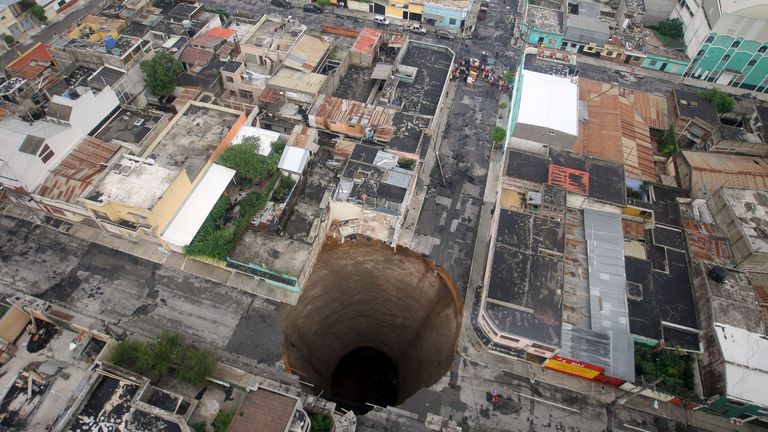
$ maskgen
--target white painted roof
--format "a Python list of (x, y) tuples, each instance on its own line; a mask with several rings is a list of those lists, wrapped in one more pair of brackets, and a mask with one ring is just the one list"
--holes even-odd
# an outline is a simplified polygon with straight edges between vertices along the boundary
[(284, 170), (300, 174), (303, 172), (310, 158), (310, 152), (303, 148), (290, 146), (286, 146), (284, 150), (278, 165), (278, 168)]
[(253, 136), (260, 139), (259, 154), (268, 157), (272, 150), (270, 145), (279, 139), (280, 139), (281, 134), (277, 132), (265, 129), (249, 126), (243, 126), (238, 132), (231, 144), (232, 145), (240, 144), (245, 137)]
[(178, 246), (185, 246), (189, 244), (197, 233), (213, 207), (232, 179), (235, 174), (235, 170), (213, 163), (209, 169), (189, 196), (184, 204), (164, 231), (161, 237), (165, 241)]
[(760, 406), (768, 406), (768, 357), (768, 338), (758, 333), (753, 333), (743, 329), (724, 324), (716, 323), (714, 327), (725, 362), (726, 388), (728, 396), (754, 403)]
[(563, 132), (574, 136), (578, 136), (578, 85), (567, 78), (526, 70), (522, 73), (521, 96), (518, 123), (534, 125)]

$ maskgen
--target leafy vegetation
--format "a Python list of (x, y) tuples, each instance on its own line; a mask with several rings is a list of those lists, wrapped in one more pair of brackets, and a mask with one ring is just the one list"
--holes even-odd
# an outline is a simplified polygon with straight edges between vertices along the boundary
[(277, 185), (272, 193), (272, 200), (276, 202), (280, 202), (284, 199), (284, 195), (292, 189), (296, 182), (291, 176), (287, 175), (281, 175), (279, 181)]
[(271, 164), (272, 160), (259, 154), (261, 144), (259, 138), (250, 136), (244, 138), (240, 144), (230, 146), (222, 153), (216, 162), (237, 171), (237, 179), (238, 183), (244, 182), (249, 184), (254, 183), (260, 183), (265, 178), (273, 173), (276, 168), (276, 164)]
[(652, 30), (659, 41), (667, 47), (670, 48), (685, 48), (685, 43), (683, 37), (683, 31), (682, 22), (677, 19), (668, 19), (655, 25), (648, 25), (647, 27)]
[(502, 141), (506, 138), (506, 130), (503, 128), (497, 126), (492, 129), (490, 133), (490, 138), (494, 143), (498, 143)]
[(178, 334), (162, 333), (159, 338), (151, 342), (143, 342), (135, 340), (124, 340), (117, 344), (111, 358), (113, 363), (154, 380), (157, 380), (166, 375), (173, 373), (180, 381), (194, 385), (201, 385), (213, 371), (215, 362), (211, 354), (206, 351), (185, 345), (183, 340)]
[(199, 422), (189, 423), (190, 428), (195, 432), (206, 432), (206, 423), (203, 421), (197, 421)]
[(514, 80), (516, 75), (516, 71), (514, 70), (509, 70), (503, 74), (503, 78), (508, 84), (512, 84)]
[(165, 96), (172, 94), (175, 89), (178, 76), (183, 72), (183, 64), (169, 53), (164, 51), (159, 51), (152, 59), (142, 61), (140, 67), (145, 76), (145, 81), (147, 85), (156, 95)]
[[(277, 195), (282, 199), (282, 194), (293, 186), (292, 179), (276, 175), (277, 167), (285, 144), (279, 140), (272, 144), (272, 154), (268, 157), (258, 154), (260, 142), (257, 137), (246, 137), (240, 144), (228, 147), (218, 158), (217, 162), (237, 171), (238, 181), (244, 184), (262, 183), (267, 178), (271, 179), (266, 185), (248, 193), (238, 204), (239, 214), (230, 227), (227, 227), (226, 216), (231, 208), (229, 200), (223, 197), (216, 203), (191, 243), (184, 249), (187, 256), (203, 256), (224, 262), (235, 245), (235, 239), (241, 236), (251, 221), (265, 206), (274, 188)], [(280, 183), (275, 189), (275, 183), (279, 179)]]
[(310, 417), (311, 428), (311, 432), (326, 432), (331, 430), (333, 426), (333, 421), (329, 416), (322, 414), (311, 414)]
[(321, 7), (325, 7), (330, 5), (330, 0), (316, 0), (316, 4)]
[(225, 432), (234, 418), (235, 414), (235, 411), (227, 410), (221, 410), (217, 415), (213, 421), (212, 426), (215, 432)]
[(504, 110), (508, 108), (508, 104), (505, 102), (503, 102), (499, 104), (499, 108), (500, 110)]
[(676, 153), (678, 149), (677, 145), (676, 132), (673, 125), (660, 139), (658, 145), (659, 151), (662, 155), (666, 156), (670, 156)]
[(652, 29), (665, 36), (672, 38), (683, 38), (683, 24), (679, 19), (673, 18), (662, 21), (655, 25), (648, 25), (647, 27)]
[(15, 44), (16, 40), (12, 35), (6, 34), (3, 37), (4, 42), (9, 46), (11, 46)]
[(650, 347), (643, 344), (635, 343), (636, 382), (643, 382), (647, 384), (660, 380), (656, 385), (657, 389), (667, 393), (691, 400), (696, 398), (694, 390), (694, 375), (691, 356), (683, 351), (670, 350), (659, 347)]
[(409, 158), (404, 158), (404, 157), (398, 159), (397, 165), (401, 168), (413, 171), (416, 165), (416, 160)]
[(207, 7), (205, 10), (208, 12), (214, 13), (218, 15), (221, 23), (224, 24), (227, 20), (229, 16), (229, 12), (223, 9), (215, 8), (211, 7)]
[(709, 101), (714, 106), (718, 113), (722, 113), (731, 112), (735, 106), (735, 100), (731, 95), (716, 88), (712, 88), (710, 89), (704, 90), (698, 93), (699, 96)]
[(48, 18), (47, 17), (45, 13), (45, 11), (43, 7), (37, 4), (34, 4), (30, 9), (30, 14), (34, 16), (39, 22), (44, 23), (46, 22)]

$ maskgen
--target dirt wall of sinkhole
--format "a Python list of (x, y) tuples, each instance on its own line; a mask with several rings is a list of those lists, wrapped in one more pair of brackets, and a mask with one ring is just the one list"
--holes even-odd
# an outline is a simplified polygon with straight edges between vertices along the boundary
[(448, 371), (456, 353), (462, 313), (462, 304), (453, 281), (443, 269), (436, 270), (429, 259), (399, 246), (396, 252), (389, 246), (379, 241), (359, 237), (342, 243), (329, 238), (322, 249), (296, 306), (282, 305), (281, 312), (285, 344), (283, 354), (286, 366), (303, 381), (311, 383), (317, 392), (330, 390), (334, 370), (344, 354), (361, 347), (371, 347), (385, 353), (395, 364), (399, 373), (398, 404), (422, 388), (432, 385)]

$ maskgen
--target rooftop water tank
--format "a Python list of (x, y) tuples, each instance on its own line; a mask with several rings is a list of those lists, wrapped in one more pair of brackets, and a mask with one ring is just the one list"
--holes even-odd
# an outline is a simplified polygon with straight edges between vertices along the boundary
[(114, 39), (111, 35), (106, 35), (104, 38), (104, 43), (107, 50), (109, 51), (113, 50), (116, 46), (116, 43)]

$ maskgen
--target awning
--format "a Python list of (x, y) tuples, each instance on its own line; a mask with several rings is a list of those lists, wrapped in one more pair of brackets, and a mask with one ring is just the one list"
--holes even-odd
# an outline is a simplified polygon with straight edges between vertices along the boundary
[(301, 174), (304, 170), (310, 158), (310, 153), (307, 149), (290, 146), (286, 146), (279, 162), (278, 167), (279, 169)]
[(14, 343), (20, 335), (30, 320), (30, 316), (26, 313), (16, 306), (12, 306), (0, 320), (0, 341), (9, 344)]
[(213, 163), (209, 169), (164, 231), (161, 238), (171, 244), (183, 247), (190, 244), (215, 204), (230, 182), (235, 174), (235, 170)]

